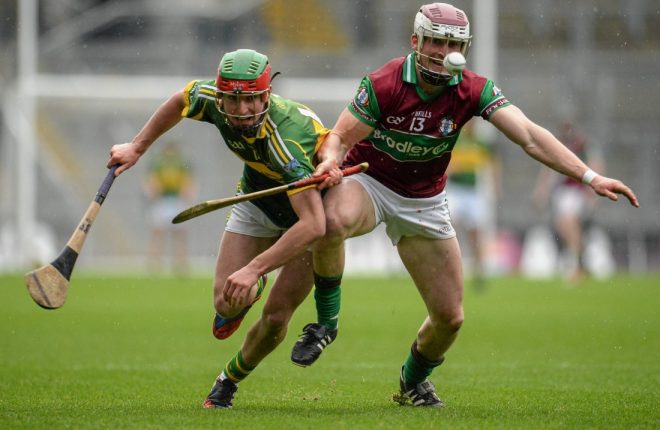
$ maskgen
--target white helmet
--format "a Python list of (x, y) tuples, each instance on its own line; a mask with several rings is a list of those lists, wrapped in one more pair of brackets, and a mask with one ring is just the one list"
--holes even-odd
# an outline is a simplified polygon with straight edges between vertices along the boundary
[(422, 66), (419, 62), (419, 57), (424, 56), (420, 51), (424, 43), (425, 38), (445, 39), (449, 41), (459, 42), (460, 46), (460, 51), (466, 58), (471, 44), (471, 38), (469, 21), (465, 12), (447, 3), (432, 3), (430, 4), (422, 5), (415, 17), (414, 26), (414, 34), (416, 34), (418, 39), (417, 50), (417, 63), (421, 70), (423, 78), (428, 82), (437, 85), (443, 81), (447, 81), (447, 76), (430, 70)]

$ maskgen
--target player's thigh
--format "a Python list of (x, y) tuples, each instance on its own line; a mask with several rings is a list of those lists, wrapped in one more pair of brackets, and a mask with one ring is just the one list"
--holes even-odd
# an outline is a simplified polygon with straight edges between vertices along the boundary
[(292, 259), (280, 269), (269, 293), (268, 298), (264, 307), (264, 314), (271, 314), (284, 313), (288, 319), (293, 312), (305, 299), (311, 290), (313, 286), (312, 255), (311, 251), (305, 251), (304, 253)]
[(463, 275), (460, 249), (456, 237), (445, 239), (433, 239), (416, 236), (405, 236), (397, 243), (397, 248), (403, 262), (425, 303), (430, 315), (441, 315), (446, 316), (461, 312), (463, 296)]
[(336, 235), (340, 234), (346, 237), (358, 236), (369, 232), (374, 229), (377, 223), (374, 205), (372, 200), (369, 194), (366, 190), (359, 182), (347, 178), (338, 185), (329, 189), (323, 197), (324, 207), (327, 223), (327, 233), (330, 235)]
[(219, 248), (215, 271), (214, 292), (216, 298), (222, 293), (227, 277), (236, 271), (248, 264), (253, 258), (266, 250), (275, 242), (277, 238), (259, 237), (255, 237), (228, 231), (224, 231)]

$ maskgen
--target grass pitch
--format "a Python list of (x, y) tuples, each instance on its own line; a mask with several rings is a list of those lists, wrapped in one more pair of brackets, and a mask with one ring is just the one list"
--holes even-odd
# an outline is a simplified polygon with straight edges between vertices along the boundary
[(397, 390), (399, 370), (425, 312), (417, 293), (408, 278), (345, 280), (339, 338), (313, 367), (302, 369), (289, 362), (290, 350), (304, 323), (312, 321), (315, 313), (310, 297), (294, 317), (286, 341), (239, 386), (232, 410), (205, 410), (200, 407), (215, 377), (239, 347), (247, 328), (261, 310), (261, 302), (253, 308), (240, 330), (228, 341), (219, 342), (211, 336), (211, 278), (178, 279), (108, 278), (74, 274), (67, 303), (60, 310), (46, 311), (32, 303), (21, 276), (0, 276), (0, 429), (75, 428), (118, 428), (327, 429), (475, 429), (660, 428), (660, 278), (619, 278), (599, 282), (593, 281), (572, 290), (558, 282), (493, 279), (485, 293), (475, 294), (468, 285), (465, 302), (466, 320), (458, 340), (432, 378), (448, 407), (440, 411), (397, 406), (389, 399)]

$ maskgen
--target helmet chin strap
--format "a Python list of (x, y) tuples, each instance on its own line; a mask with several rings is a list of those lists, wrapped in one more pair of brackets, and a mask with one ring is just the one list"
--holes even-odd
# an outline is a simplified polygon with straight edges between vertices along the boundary
[(261, 119), (250, 125), (233, 125), (227, 116), (225, 116), (225, 120), (228, 126), (235, 132), (245, 137), (251, 138), (256, 136), (258, 131), (265, 121), (267, 112), (263, 112)]
[(224, 109), (221, 101), (216, 96), (215, 101), (215, 106), (218, 111), (224, 115), (225, 122), (232, 130), (234, 132), (248, 138), (255, 137), (260, 128), (265, 121), (268, 114), (270, 99), (265, 103), (262, 113), (251, 117), (258, 117), (254, 124), (247, 125), (233, 124), (229, 118), (230, 116), (237, 117), (236, 115), (229, 115)]
[(446, 86), (453, 77), (451, 74), (438, 72), (434, 72), (421, 64), (420, 57), (425, 56), (423, 57), (431, 58), (415, 50), (415, 65), (419, 68), (422, 79), (428, 84), (435, 86)]
[(423, 80), (428, 84), (436, 86), (444, 86), (448, 84), (450, 80), (454, 77), (449, 74), (435, 73), (421, 66), (420, 74)]
[(233, 129), (240, 134), (245, 137), (251, 138), (256, 136), (259, 129), (263, 123), (263, 121), (251, 125), (245, 126), (232, 126)]

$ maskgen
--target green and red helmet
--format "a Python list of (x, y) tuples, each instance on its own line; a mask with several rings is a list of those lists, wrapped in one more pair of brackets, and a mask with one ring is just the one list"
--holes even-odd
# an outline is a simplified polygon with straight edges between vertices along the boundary
[(271, 67), (267, 56), (253, 50), (245, 49), (240, 49), (223, 55), (219, 65), (216, 81), (217, 90), (225, 92), (256, 92), (268, 90), (270, 87), (270, 79)]
[[(255, 132), (264, 121), (268, 110), (268, 97), (271, 90), (271, 67), (267, 56), (256, 51), (248, 49), (241, 49), (224, 54), (219, 64), (216, 80), (216, 106), (220, 112), (236, 121), (256, 118), (255, 123), (248, 126), (238, 126), (229, 121), (230, 124), (243, 134)], [(266, 99), (262, 110), (247, 115), (243, 115), (227, 112), (223, 103), (224, 97), (231, 97), (255, 100), (257, 97)]]

